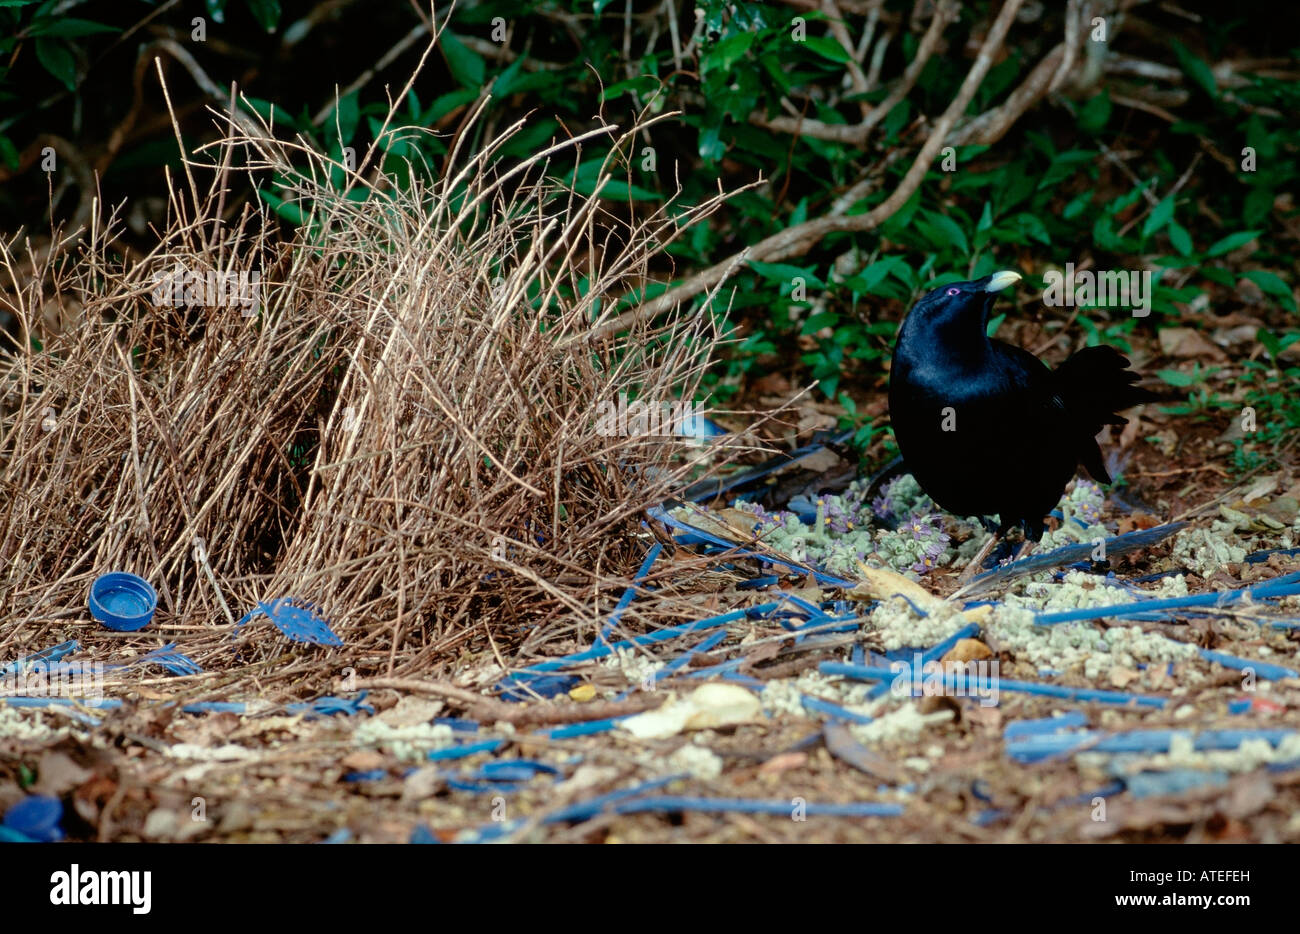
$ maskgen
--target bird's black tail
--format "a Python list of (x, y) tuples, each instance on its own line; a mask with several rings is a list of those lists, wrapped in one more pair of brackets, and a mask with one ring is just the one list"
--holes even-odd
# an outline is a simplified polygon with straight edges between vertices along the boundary
[(1128, 420), (1116, 413), (1132, 406), (1157, 399), (1154, 393), (1134, 385), (1140, 376), (1128, 368), (1129, 360), (1112, 346), (1100, 345), (1083, 349), (1066, 360), (1055, 372), (1057, 390), (1067, 409), (1081, 429), (1079, 456), (1081, 461), (1095, 480), (1109, 484), (1111, 480), (1094, 437), (1105, 424), (1123, 426)]

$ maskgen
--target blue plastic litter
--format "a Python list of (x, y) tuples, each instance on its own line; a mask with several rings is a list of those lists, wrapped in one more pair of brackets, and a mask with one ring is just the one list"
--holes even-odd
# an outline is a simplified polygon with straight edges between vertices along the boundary
[(56, 842), (62, 839), (64, 835), (60, 825), (63, 814), (62, 802), (56, 797), (41, 795), (29, 795), (10, 807), (4, 815), (3, 826), (36, 842)]
[(388, 777), (388, 770), (380, 768), (366, 771), (357, 771), (346, 773), (343, 777), (343, 781), (351, 783), (359, 783), (383, 780)]
[(77, 640), (70, 640), (52, 647), (45, 649), (6, 664), (0, 667), (0, 675), (6, 675), (15, 674), (37, 663), (56, 663), (79, 649), (79, 644)]
[(139, 576), (124, 572), (112, 572), (100, 576), (92, 583), (87, 602), (91, 616), (108, 628), (117, 631), (136, 631), (147, 625), (152, 619), (157, 606), (157, 593), (149, 582)]
[(1082, 751), (1116, 754), (1126, 753), (1155, 754), (1168, 752), (1175, 736), (1191, 737), (1195, 751), (1236, 750), (1245, 740), (1263, 740), (1275, 747), (1295, 731), (1283, 729), (1240, 729), (1195, 731), (1164, 729), (1152, 729), (1113, 733), (1099, 731), (1067, 732), (1026, 736), (1006, 744), (1006, 753), (1021, 762), (1036, 762), (1052, 756), (1067, 755)]
[(1269, 581), (1234, 590), (1163, 599), (1152, 599), (1108, 606), (1084, 608), (1038, 615), (1035, 621), (1041, 625), (1051, 625), (1060, 623), (1114, 617), (1132, 616), (1149, 612), (1205, 606), (1220, 607), (1246, 600), (1258, 600), (1300, 594), (1300, 572), (1294, 572)]
[(574, 676), (563, 676), (518, 674), (505, 676), (496, 686), (500, 692), (500, 698), (507, 701), (520, 702), (531, 700), (538, 697), (548, 698), (566, 693), (579, 683), (580, 679)]
[(237, 624), (240, 628), (259, 614), (265, 615), (290, 641), (330, 646), (340, 646), (344, 643), (330, 628), (319, 607), (312, 603), (295, 597), (285, 597), (266, 602), (259, 602), (257, 607), (244, 616)]
[[(1165, 698), (1155, 696), (1018, 681), (998, 678), (994, 683), (985, 678), (969, 677), (963, 674), (961, 687), (972, 692), (1000, 691), (1036, 694), (1074, 700), (1156, 707), (1164, 707), (1167, 702)], [(818, 666), (823, 674), (838, 675), (863, 680), (879, 680), (891, 683), (900, 673), (883, 667), (859, 666), (836, 662), (825, 662)], [(948, 690), (957, 687), (957, 675), (945, 671), (942, 682)], [(926, 680), (939, 675), (928, 676), (920, 672), (912, 672), (914, 679)]]
[[(612, 810), (621, 814), (652, 812), (666, 812), (690, 811), (714, 813), (744, 813), (789, 816), (796, 810), (790, 800), (771, 800), (732, 798), (717, 798), (665, 795), (633, 799), (615, 804)], [(809, 802), (799, 806), (799, 810), (807, 816), (860, 817), (897, 817), (905, 813), (902, 804), (868, 802), (830, 803)]]
[(426, 825), (420, 824), (413, 829), (409, 838), (409, 843), (422, 845), (433, 844), (440, 844), (441, 842)]
[(1087, 726), (1087, 716), (1083, 712), (1071, 711), (1059, 716), (1008, 722), (1004, 729), (1004, 739), (1012, 740), (1027, 736), (1059, 733), (1064, 731)]
[(669, 640), (697, 631), (718, 628), (742, 619), (761, 617), (777, 608), (779, 604), (773, 602), (733, 611), (693, 622), (670, 627), (630, 639), (610, 644), (598, 645), (580, 652), (534, 664), (520, 671), (520, 675), (533, 675), (554, 672), (576, 663), (605, 657), (621, 649), (643, 646)]
[(746, 557), (755, 558), (767, 564), (786, 568), (802, 577), (811, 574), (818, 582), (836, 587), (853, 587), (857, 583), (826, 573), (820, 569), (787, 561), (771, 554), (744, 549), (734, 543), (672, 517), (661, 505), (647, 509), (647, 516), (671, 528), (688, 533), (698, 541), (708, 542), (726, 549), (737, 557)]
[(327, 696), (307, 702), (289, 704), (286, 708), (290, 713), (306, 713), (309, 720), (325, 716), (371, 714), (375, 712), (372, 706), (364, 702), (368, 691), (361, 691), (351, 698), (346, 698)]
[(817, 436), (807, 445), (789, 453), (776, 456), (757, 466), (741, 470), (725, 478), (708, 478), (691, 485), (682, 495), (682, 499), (691, 502), (700, 502), (714, 498), (732, 490), (756, 481), (816, 453), (825, 448), (828, 443), (842, 443), (853, 435), (854, 430), (850, 429), (833, 435), (826, 434)]
[(1267, 680), (1279, 680), (1290, 678), (1300, 677), (1300, 672), (1280, 665), (1241, 658), (1224, 653), (1205, 649), (1198, 649), (1200, 656), (1205, 659), (1231, 669), (1240, 670), (1251, 670), (1260, 678)]
[(187, 656), (176, 650), (176, 642), (168, 644), (129, 661), (124, 665), (109, 666), (115, 668), (125, 668), (156, 664), (175, 675), (183, 675), (198, 674), (203, 672), (203, 668)]
[(331, 834), (320, 843), (325, 844), (345, 844), (351, 841), (352, 837), (352, 832), (347, 828), (340, 828)]
[(464, 758), (481, 753), (491, 753), (497, 751), (506, 745), (506, 739), (494, 739), (476, 742), (470, 742), (431, 751), (427, 754), (426, 758), (433, 761), (443, 761)]
[[(1045, 553), (1030, 556), (976, 576), (962, 591), (968, 595), (975, 595), (986, 591), (1002, 583), (1028, 574), (1051, 569), (1060, 565), (1089, 560), (1097, 543), (1092, 541), (1066, 545)], [(1157, 543), (1185, 527), (1187, 522), (1175, 522), (1144, 530), (1139, 530), (1105, 539), (1105, 551), (1108, 558), (1120, 556)]]
[(833, 718), (859, 724), (866, 724), (872, 722), (872, 717), (852, 711), (843, 707), (810, 695), (804, 694), (801, 698), (803, 706), (810, 711), (824, 714)]
[(1216, 787), (1226, 785), (1230, 779), (1228, 773), (1223, 771), (1206, 771), (1190, 769), (1178, 769), (1164, 772), (1144, 772), (1125, 777), (1125, 782), (1128, 790), (1135, 798), (1180, 794), (1203, 787), (1211, 786)]
[(608, 622), (600, 632), (599, 640), (603, 642), (607, 640), (610, 633), (616, 628), (623, 613), (630, 604), (638, 591), (638, 584), (646, 577), (655, 561), (663, 551), (663, 545), (657, 541), (649, 550), (641, 565), (633, 579), (632, 585), (626, 588), (614, 609)]

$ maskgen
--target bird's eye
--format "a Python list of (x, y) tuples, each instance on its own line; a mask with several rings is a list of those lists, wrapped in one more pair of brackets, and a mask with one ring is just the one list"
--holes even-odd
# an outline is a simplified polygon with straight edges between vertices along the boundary
[(960, 289), (956, 287), (952, 287), (946, 290), (946, 295), (951, 296), (955, 296), (960, 294)]

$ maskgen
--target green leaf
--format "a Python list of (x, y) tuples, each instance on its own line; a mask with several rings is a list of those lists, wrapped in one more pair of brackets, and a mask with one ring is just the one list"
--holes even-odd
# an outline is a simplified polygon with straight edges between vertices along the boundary
[(33, 23), (28, 32), (30, 36), (42, 36), (62, 38), (76, 38), (106, 32), (120, 32), (121, 28), (74, 17), (60, 17), (56, 19), (38, 20)]
[(267, 190), (258, 188), (258, 195), (269, 204), (278, 215), (296, 226), (302, 226), (305, 222), (305, 215), (300, 205), (292, 202), (287, 202)]
[(825, 283), (811, 270), (788, 264), (751, 261), (747, 264), (763, 278), (788, 285), (796, 278), (803, 278), (806, 285), (818, 288), (825, 288)]
[(278, 23), (282, 13), (279, 0), (246, 0), (250, 12), (262, 28), (269, 33), (274, 31)]
[(1217, 100), (1219, 96), (1218, 88), (1212, 71), (1206, 63), (1192, 53), (1178, 39), (1171, 39), (1170, 44), (1184, 72), (1212, 98)]
[(738, 60), (743, 58), (757, 37), (755, 33), (749, 32), (743, 32), (731, 36), (714, 45), (704, 56), (701, 69), (702, 73), (707, 73), (713, 70), (729, 71)]
[(825, 37), (807, 37), (801, 44), (822, 57), (834, 62), (842, 64), (849, 61), (850, 57), (841, 44), (833, 38)]
[(1262, 291), (1278, 298), (1283, 306), (1293, 312), (1298, 309), (1291, 289), (1277, 274), (1267, 270), (1251, 270), (1242, 273), (1242, 277), (1247, 279), (1258, 285)]
[(1080, 109), (1078, 115), (1079, 126), (1086, 132), (1093, 133), (1100, 132), (1106, 125), (1111, 115), (1112, 106), (1109, 94), (1104, 90), (1090, 98)]
[(1180, 254), (1187, 256), (1193, 252), (1193, 244), (1189, 232), (1175, 221), (1171, 219), (1167, 230), (1171, 243)]
[(12, 170), (16, 170), (19, 164), (20, 156), (16, 148), (10, 140), (5, 136), (0, 133), (0, 163), (6, 166)]
[(69, 91), (76, 90), (76, 67), (75, 58), (64, 42), (57, 40), (38, 38), (35, 42), (35, 53), (38, 60), (48, 72), (63, 83)]
[(1144, 240), (1167, 225), (1173, 217), (1175, 205), (1174, 195), (1170, 194), (1162, 200), (1154, 207), (1144, 223), (1141, 236)]
[(1255, 239), (1262, 232), (1257, 230), (1234, 233), (1221, 239), (1211, 246), (1206, 253), (1206, 257), (1216, 257), (1230, 252), (1237, 249)]
[(466, 46), (450, 30), (444, 30), (439, 41), (450, 72), (458, 83), (465, 87), (480, 88), (483, 84), (486, 71), (486, 64), (484, 59)]
[(1062, 212), (1062, 218), (1066, 220), (1072, 220), (1084, 212), (1091, 202), (1094, 194), (1093, 189), (1089, 189), (1082, 192), (1070, 201), (1065, 207)]
[(1006, 313), (1002, 313), (992, 318), (988, 323), (986, 330), (986, 335), (990, 338), (994, 337), (998, 329), (1006, 317)]

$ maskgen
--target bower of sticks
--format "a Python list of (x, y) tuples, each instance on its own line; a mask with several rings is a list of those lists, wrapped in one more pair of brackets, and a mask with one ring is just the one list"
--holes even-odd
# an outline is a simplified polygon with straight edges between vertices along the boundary
[[(83, 840), (454, 842), (504, 841), (1095, 841), (1300, 839), (1300, 566), (1295, 465), (1240, 476), (1168, 469), (1155, 446), (1133, 446), (1136, 429), (1168, 430), (1157, 413), (1107, 443), (1125, 457), (1131, 487), (1117, 496), (1077, 481), (1063, 500), (1049, 545), (960, 583), (952, 553), (978, 544), (978, 528), (936, 520), (899, 482), (873, 487), (835, 431), (804, 429), (781, 451), (801, 404), (776, 412), (708, 413), (718, 431), (649, 436), (600, 430), (602, 404), (626, 396), (691, 399), (720, 341), (709, 316), (679, 314), (609, 324), (683, 226), (665, 217), (623, 228), (594, 199), (554, 188), (547, 170), (583, 140), (557, 144), (506, 174), (460, 153), (438, 187), (386, 188), (364, 159), (355, 169), (279, 139), (269, 127), (214, 110), (223, 141), (187, 157), (152, 254), (117, 251), (118, 216), (96, 203), (87, 235), (0, 244), (5, 308), (20, 321), (21, 341), (1, 355), (0, 658), (7, 686), (0, 704), (0, 811), (31, 794), (61, 803), (56, 835)], [(106, 630), (86, 610), (91, 583), (113, 570), (144, 576), (159, 594), (155, 618), (139, 632)], [(261, 271), (255, 301), (214, 309), (172, 288), (170, 275)], [(258, 209), (225, 210), (228, 194), (254, 176), (279, 178), (278, 199), (301, 206), (303, 222), (289, 238)], [(95, 670), (96, 696), (46, 690), (58, 665)], [(810, 550), (866, 529), (868, 535), (828, 565)], [(362, 184), (386, 192), (381, 212), (348, 196)]]

